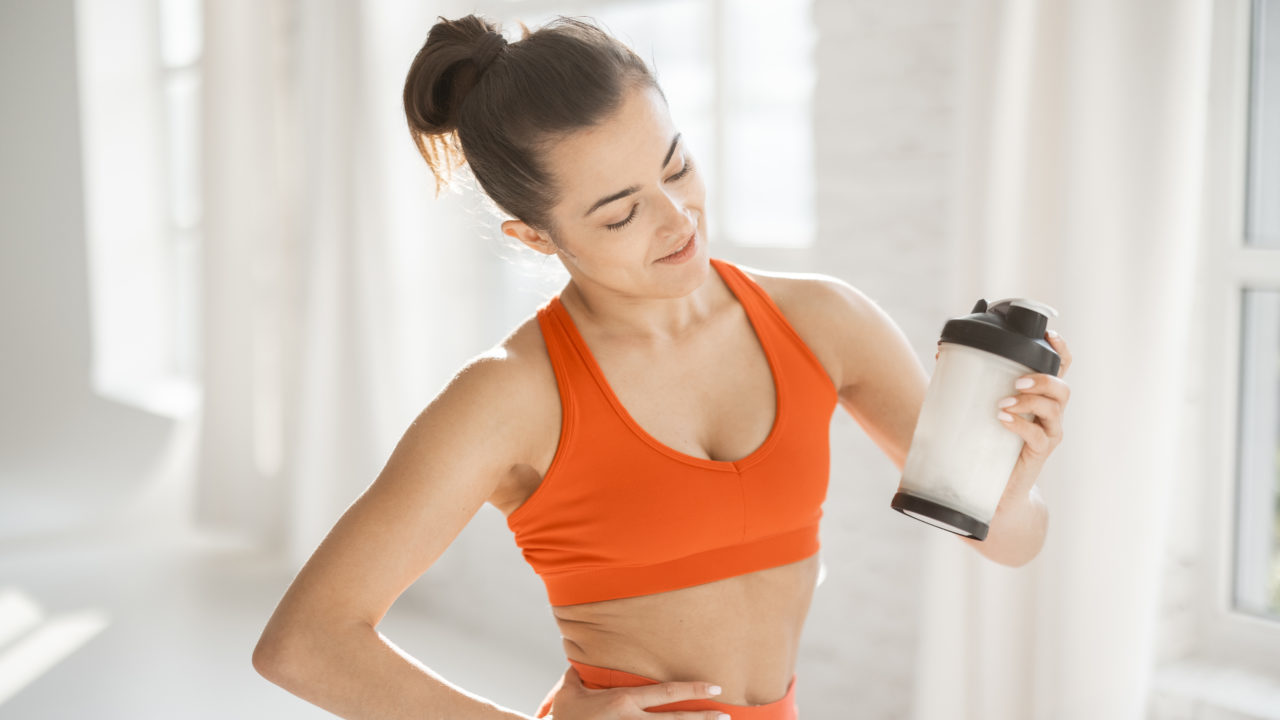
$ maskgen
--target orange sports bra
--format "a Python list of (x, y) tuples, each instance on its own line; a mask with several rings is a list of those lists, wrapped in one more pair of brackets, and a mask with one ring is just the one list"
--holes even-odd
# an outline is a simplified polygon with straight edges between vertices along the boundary
[(543, 579), (551, 605), (567, 605), (669, 591), (798, 561), (819, 551), (819, 526), (829, 475), (829, 425), (838, 393), (824, 368), (763, 289), (734, 264), (711, 257), (711, 263), (744, 308), (768, 359), (776, 391), (776, 419), (768, 438), (752, 453), (736, 461), (717, 461), (684, 454), (660, 443), (639, 426), (618, 400), (557, 295), (537, 310), (537, 318), (554, 370), (562, 407), (562, 423), (557, 451), (538, 489), (506, 519), (524, 558)]

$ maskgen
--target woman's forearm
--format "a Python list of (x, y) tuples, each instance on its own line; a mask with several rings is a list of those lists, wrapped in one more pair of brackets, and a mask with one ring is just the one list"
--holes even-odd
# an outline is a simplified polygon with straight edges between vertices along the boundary
[(529, 716), (510, 710), (455, 686), (400, 649), (366, 623), (355, 623), (309, 640), (296, 638), (274, 641), (264, 636), (253, 656), (254, 667), (267, 679), (292, 693), (340, 717), (355, 720), (370, 718), (403, 720), (529, 720)]

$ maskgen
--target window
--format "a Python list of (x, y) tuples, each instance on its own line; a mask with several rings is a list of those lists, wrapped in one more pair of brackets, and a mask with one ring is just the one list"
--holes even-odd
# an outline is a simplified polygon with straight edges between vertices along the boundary
[(1280, 36), (1280, 0), (1254, 0), (1250, 2), (1214, 2), (1205, 198), (1206, 248), (1203, 256), (1202, 325), (1192, 349), (1203, 353), (1204, 413), (1201, 422), (1207, 465), (1195, 476), (1205, 504), (1206, 539), (1201, 554), (1203, 574), (1197, 584), (1203, 590), (1195, 605), (1194, 656), (1204, 661), (1229, 665), (1273, 679), (1280, 662), (1280, 506), (1277, 502), (1280, 467), (1280, 218)]
[(77, 2), (77, 66), (80, 82), (84, 178), (94, 357), (92, 383), (98, 393), (173, 417), (191, 411), (196, 400), (200, 215), (199, 168), (199, 115), (201, 36), (201, 0), (128, 0), (108, 4)]
[[(1280, 276), (1264, 271), (1261, 277), (1241, 279), (1241, 301), (1239, 442), (1237, 463), (1236, 528), (1233, 605), (1236, 610), (1280, 621)], [(1243, 240), (1245, 247), (1269, 253), (1280, 251), (1280, 0), (1255, 0), (1253, 7), (1249, 94), (1248, 168)]]

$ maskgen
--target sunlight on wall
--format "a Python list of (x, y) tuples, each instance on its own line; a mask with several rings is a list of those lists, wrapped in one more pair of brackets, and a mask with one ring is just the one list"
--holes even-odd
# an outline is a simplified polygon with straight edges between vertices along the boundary
[(44, 612), (30, 596), (15, 588), (0, 589), (0, 706), (60, 662), (74, 653), (109, 625), (107, 614), (96, 610), (88, 610), (47, 618)]

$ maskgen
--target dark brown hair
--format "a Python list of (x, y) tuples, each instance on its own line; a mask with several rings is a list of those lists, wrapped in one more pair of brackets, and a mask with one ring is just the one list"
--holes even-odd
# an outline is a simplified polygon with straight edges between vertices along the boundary
[(601, 121), (622, 105), (626, 93), (637, 86), (650, 86), (666, 99), (647, 65), (633, 50), (592, 23), (560, 15), (532, 33), (522, 22), (523, 39), (509, 44), (494, 23), (473, 14), (451, 21), (440, 16), (412, 63), (405, 81), (403, 100), (411, 136), (435, 176), (437, 197), (454, 169), (466, 162), (483, 190), (501, 210), (539, 230), (554, 232), (550, 214), (560, 194), (541, 156), (557, 140)]

